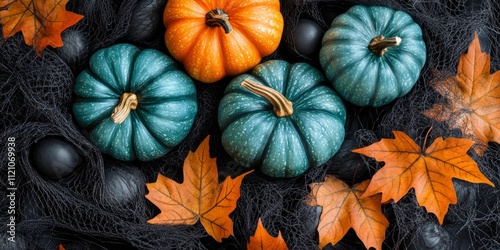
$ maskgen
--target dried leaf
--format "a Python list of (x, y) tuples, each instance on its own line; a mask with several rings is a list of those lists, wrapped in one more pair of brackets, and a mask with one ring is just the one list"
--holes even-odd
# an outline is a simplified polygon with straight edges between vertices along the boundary
[(61, 35), (62, 31), (78, 22), (83, 16), (65, 10), (68, 0), (0, 0), (0, 22), (2, 25), (3, 37), (6, 39), (21, 31), (24, 37), (25, 43), (33, 47), (40, 57), (42, 50), (48, 46), (57, 47), (63, 46)]
[(374, 175), (363, 197), (375, 194), (382, 193), (382, 202), (389, 202), (392, 198), (396, 203), (413, 187), (419, 205), (425, 207), (428, 212), (436, 215), (440, 224), (442, 224), (450, 204), (456, 204), (457, 199), (452, 180), (454, 178), (475, 183), (483, 183), (494, 186), (480, 171), (476, 162), (466, 154), (473, 144), (473, 140), (460, 138), (438, 138), (426, 149), (422, 149), (405, 133), (398, 131), (394, 131), (395, 139), (384, 139), (369, 146), (352, 151), (374, 158), (380, 162), (385, 162), (384, 166)]
[(486, 149), (488, 142), (495, 142), (500, 143), (500, 71), (490, 74), (490, 56), (481, 51), (477, 33), (468, 50), (467, 54), (461, 56), (458, 67), (458, 75), (449, 77), (442, 80), (432, 81), (431, 85), (438, 93), (447, 98), (447, 102), (437, 104), (431, 109), (424, 111), (425, 115), (438, 121), (447, 123), (451, 129), (460, 129), (464, 135), (470, 136), (474, 139), (476, 144), (474, 148), (476, 152), (481, 156)]
[(307, 202), (312, 206), (322, 206), (323, 208), (319, 221), (318, 230), (320, 241), (319, 245), (321, 249), (329, 243), (334, 245), (342, 239), (351, 227), (352, 227), (367, 249), (371, 247), (378, 249), (382, 249), (382, 244), (385, 238), (385, 231), (390, 224), (381, 211), (381, 195), (379, 194), (365, 197), (361, 197), (371, 180), (364, 181), (352, 187), (350, 187), (336, 177), (327, 175), (323, 183), (314, 183), (310, 184), (311, 192)]
[(283, 238), (282, 237), (281, 232), (278, 232), (278, 236), (274, 237), (269, 234), (263, 226), (261, 219), (259, 218), (257, 227), (254, 235), (250, 237), (250, 241), (247, 244), (247, 250), (287, 250), (288, 248)]
[(65, 250), (65, 249), (62, 244), (59, 244), (58, 249), (59, 250)]
[(184, 182), (180, 184), (158, 173), (157, 182), (146, 184), (149, 192), (145, 197), (149, 200), (161, 210), (161, 213), (147, 222), (154, 224), (162, 224), (177, 225), (182, 224), (193, 225), (199, 220), (209, 235), (219, 242), (233, 234), (233, 223), (229, 215), (235, 208), (240, 195), (240, 186), (243, 178), (252, 171), (242, 174), (233, 179), (229, 175), (220, 185), (218, 182), (218, 172), (215, 158), (210, 158), (209, 147), (209, 136), (200, 145), (195, 152), (190, 152), (185, 160), (183, 168)]

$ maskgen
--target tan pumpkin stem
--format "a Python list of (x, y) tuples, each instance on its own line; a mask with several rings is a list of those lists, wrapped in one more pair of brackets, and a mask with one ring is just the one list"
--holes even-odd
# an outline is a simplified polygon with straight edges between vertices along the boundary
[(376, 37), (372, 40), (368, 46), (368, 47), (372, 52), (378, 56), (382, 56), (386, 53), (388, 48), (390, 47), (399, 46), (402, 40), (400, 37), (396, 37), (386, 38), (385, 39), (383, 35)]
[(269, 87), (263, 85), (248, 78), (247, 78), (242, 81), (241, 86), (245, 88), (254, 93), (263, 97), (269, 101), (273, 107), (273, 111), (277, 117), (284, 117), (292, 115), (294, 111), (293, 108), (293, 103), (286, 99), (286, 97), (276, 90)]
[(216, 8), (206, 14), (206, 24), (209, 26), (221, 26), (224, 30), (226, 34), (230, 33), (232, 31), (232, 27), (229, 21), (229, 15), (225, 12), (222, 10), (218, 8)]
[(138, 102), (137, 96), (133, 93), (123, 93), (121, 96), (118, 104), (113, 111), (111, 118), (112, 121), (117, 124), (121, 124), (128, 116), (130, 114), (131, 110), (135, 110), (137, 108)]

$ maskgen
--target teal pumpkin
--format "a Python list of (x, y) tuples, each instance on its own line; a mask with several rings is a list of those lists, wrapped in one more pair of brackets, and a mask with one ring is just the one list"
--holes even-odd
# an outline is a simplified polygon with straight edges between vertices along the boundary
[(146, 161), (161, 157), (182, 141), (191, 129), (197, 111), (196, 90), (193, 81), (184, 73), (177, 68), (173, 60), (159, 51), (151, 49), (141, 50), (131, 44), (118, 44), (98, 51), (90, 57), (89, 68), (80, 73), (76, 79), (74, 90), (77, 98), (73, 106), (73, 111), (75, 119), (79, 125), (90, 132), (90, 138), (101, 151), (117, 159), (127, 161), (135, 159)]
[(332, 89), (324, 85), (326, 80), (319, 70), (305, 63), (290, 64), (281, 60), (270, 60), (256, 66), (250, 74), (245, 74), (235, 77), (227, 87), (219, 106), (218, 115), (218, 122), (222, 132), (221, 140), (224, 148), (237, 163), (247, 167), (259, 167), (264, 174), (273, 177), (293, 177), (304, 173), (308, 168), (318, 166), (324, 163), (336, 153), (343, 141), (345, 130), (346, 111), (342, 101)]
[(346, 100), (357, 105), (378, 107), (389, 103), (397, 98), (407, 94), (415, 84), (418, 79), (426, 59), (426, 46), (423, 40), (421, 29), (407, 13), (380, 6), (365, 6), (359, 5), (351, 8), (346, 12), (338, 16), (332, 23), (330, 28), (323, 37), (320, 53), (320, 62), (328, 79), (332, 82), (334, 88), (338, 94)]

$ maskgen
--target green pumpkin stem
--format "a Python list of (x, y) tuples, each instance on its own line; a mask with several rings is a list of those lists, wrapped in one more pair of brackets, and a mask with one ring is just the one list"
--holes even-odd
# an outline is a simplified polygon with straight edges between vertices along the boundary
[(207, 13), (206, 14), (206, 24), (213, 27), (216, 26), (221, 26), (224, 30), (226, 34), (230, 33), (232, 31), (232, 27), (229, 21), (229, 15), (225, 12), (222, 10), (218, 8), (215, 9)]
[(273, 108), (273, 111), (277, 117), (283, 117), (290, 116), (294, 113), (293, 107), (293, 103), (286, 99), (286, 97), (276, 90), (269, 87), (263, 85), (248, 78), (247, 78), (242, 81), (241, 86), (256, 94), (261, 96), (268, 100), (271, 104)]
[(121, 96), (118, 104), (113, 111), (111, 118), (112, 121), (117, 124), (121, 124), (128, 116), (130, 114), (131, 110), (135, 110), (137, 108), (138, 102), (137, 96), (133, 93), (123, 93)]
[(376, 37), (372, 40), (368, 46), (369, 49), (375, 54), (380, 57), (384, 55), (389, 47), (399, 46), (402, 40), (400, 37), (396, 37), (386, 38), (383, 35)]

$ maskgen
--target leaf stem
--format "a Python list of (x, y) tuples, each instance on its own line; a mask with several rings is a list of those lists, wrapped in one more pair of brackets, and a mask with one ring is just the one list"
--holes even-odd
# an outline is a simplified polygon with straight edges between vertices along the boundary
[(433, 128), (431, 125), (427, 131), (426, 135), (425, 135), (423, 144), (421, 148), (422, 148), (422, 152), (425, 153), (427, 145), (427, 139), (430, 133), (430, 132)]

